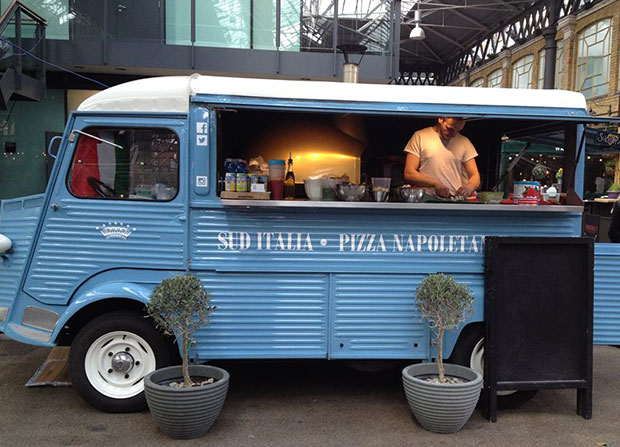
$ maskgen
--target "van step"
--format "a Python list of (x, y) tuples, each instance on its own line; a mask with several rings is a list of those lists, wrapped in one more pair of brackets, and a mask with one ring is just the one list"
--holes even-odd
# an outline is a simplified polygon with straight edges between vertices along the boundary
[(68, 363), (70, 347), (66, 346), (58, 346), (53, 348), (47, 358), (37, 370), (30, 380), (26, 383), (25, 387), (46, 386), (70, 386), (71, 384), (68, 367)]

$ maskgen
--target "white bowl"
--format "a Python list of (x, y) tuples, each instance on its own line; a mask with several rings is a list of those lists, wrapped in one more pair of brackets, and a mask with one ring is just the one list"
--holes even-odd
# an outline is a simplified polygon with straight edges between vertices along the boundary
[(322, 192), (322, 179), (304, 179), (304, 184), (305, 192), (307, 196), (310, 200), (321, 200)]

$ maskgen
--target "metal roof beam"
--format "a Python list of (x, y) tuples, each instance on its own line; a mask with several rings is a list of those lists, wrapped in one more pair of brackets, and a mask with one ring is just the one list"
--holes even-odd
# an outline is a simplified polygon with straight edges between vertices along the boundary
[(444, 63), (444, 61), (436, 52), (427, 42), (423, 40), (422, 42), (421, 42), (424, 47), (434, 56), (436, 61), (440, 63)]
[[(458, 8), (452, 8), (447, 10), (461, 18), (471, 23), (476, 25), (480, 28), (486, 31), (490, 31), (490, 28), (482, 23), (466, 14), (462, 13)], [(444, 6), (455, 6), (446, 3), (440, 0), (433, 0), (433, 2)], [(440, 9), (443, 11), (445, 9)]]
[(432, 28), (431, 27), (427, 27), (426, 26), (425, 31), (430, 33), (445, 40), (462, 49), (467, 49), (464, 45), (457, 41), (447, 36), (440, 32), (436, 31)]
[(519, 10), (519, 8), (518, 8), (511, 3), (510, 1), (502, 0), (497, 0), (497, 3), (501, 4), (505, 6), (509, 9), (514, 12)]

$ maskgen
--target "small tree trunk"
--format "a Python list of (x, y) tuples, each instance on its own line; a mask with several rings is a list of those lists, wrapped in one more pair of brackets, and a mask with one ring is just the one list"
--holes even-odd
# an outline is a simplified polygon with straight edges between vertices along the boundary
[(183, 362), (182, 366), (184, 382), (186, 387), (192, 387), (192, 382), (189, 374), (188, 361), (188, 335), (183, 333), (183, 341), (182, 339), (183, 347)]
[(442, 354), (443, 348), (443, 344), (444, 328), (439, 328), (438, 331), (438, 355), (437, 353), (438, 364), (439, 380), (442, 384), (446, 382), (445, 375), (445, 369), (443, 363), (443, 358)]

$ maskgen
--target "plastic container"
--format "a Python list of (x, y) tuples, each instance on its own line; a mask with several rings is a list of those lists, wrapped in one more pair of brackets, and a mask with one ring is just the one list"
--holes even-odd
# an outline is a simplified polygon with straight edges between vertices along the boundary
[(484, 191), (480, 192), (480, 198), (483, 203), (500, 203), (504, 196), (504, 193), (500, 191)]
[(278, 180), (284, 181), (285, 169), (285, 160), (269, 160), (268, 164), (269, 168), (269, 176), (271, 181)]
[(607, 197), (610, 199), (615, 199), (617, 200), (620, 196), (620, 191), (616, 190), (614, 191), (608, 190), (607, 193)]
[(391, 178), (385, 177), (371, 177), (372, 190), (372, 194), (373, 200), (378, 202), (382, 202), (387, 200), (389, 195), (391, 182)]
[(307, 197), (311, 200), (319, 201), (322, 197), (322, 179), (304, 179), (304, 186)]
[(343, 179), (336, 179), (324, 178), (322, 180), (321, 187), (322, 189), (321, 200), (332, 201), (337, 201), (337, 194), (336, 189), (337, 185), (343, 183)]
[(514, 181), (514, 188), (513, 199), (515, 204), (522, 204), (537, 205), (540, 201), (540, 183), (536, 181)]
[(269, 168), (270, 185), (271, 193), (271, 199), (276, 200), (283, 200), (284, 196), (284, 186), (285, 164), (285, 160), (269, 160), (268, 164)]

